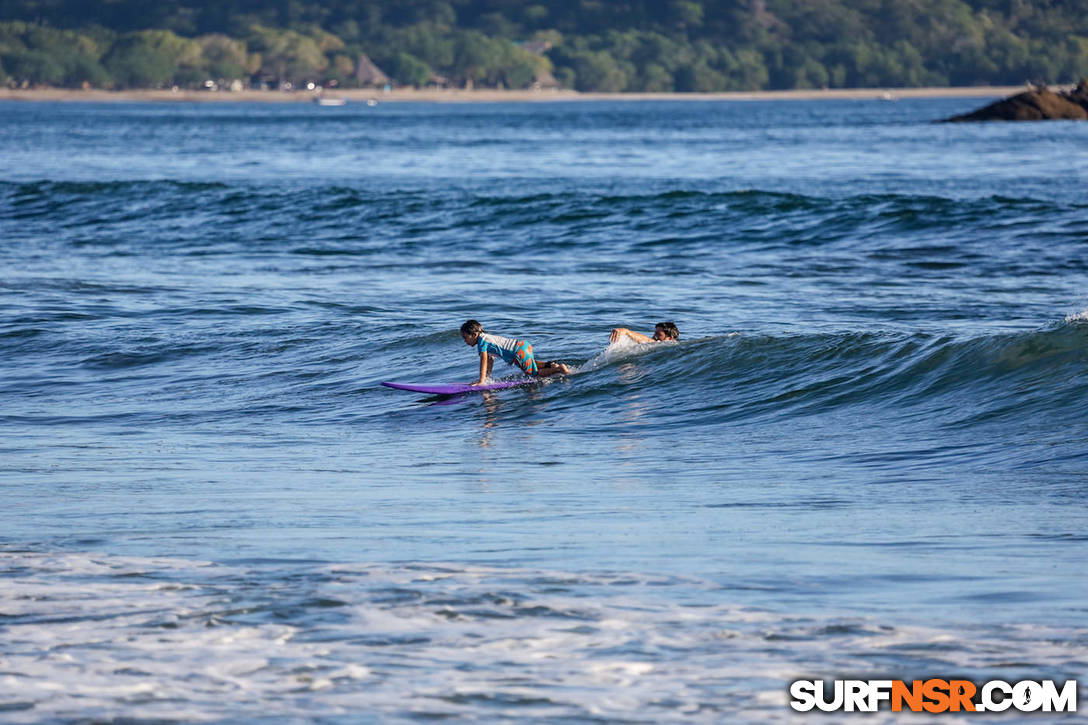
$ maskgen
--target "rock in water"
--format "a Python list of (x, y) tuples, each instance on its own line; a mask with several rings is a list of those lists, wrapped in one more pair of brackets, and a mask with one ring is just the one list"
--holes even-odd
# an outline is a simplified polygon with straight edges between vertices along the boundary
[(970, 113), (952, 117), (946, 120), (950, 122), (981, 121), (1088, 120), (1088, 80), (1084, 80), (1072, 91), (1055, 93), (1043, 85), (994, 103)]

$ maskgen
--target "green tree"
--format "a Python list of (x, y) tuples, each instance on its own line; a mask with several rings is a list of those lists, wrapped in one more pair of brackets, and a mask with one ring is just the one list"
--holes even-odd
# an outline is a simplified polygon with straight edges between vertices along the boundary
[(177, 74), (187, 78), (192, 76), (181, 71), (186, 70), (192, 71), (200, 66), (200, 45), (194, 41), (182, 38), (169, 31), (154, 30), (131, 33), (122, 36), (110, 49), (104, 58), (104, 64), (114, 80), (120, 87), (161, 87), (171, 83)]
[(1070, 36), (1065, 40), (1062, 62), (1058, 75), (1058, 81), (1078, 82), (1082, 79), (1088, 78), (1088, 37)]
[(789, 87), (796, 88), (823, 88), (828, 87), (830, 79), (829, 73), (820, 61), (811, 57), (805, 57), (800, 64), (793, 68), (793, 80)]
[(420, 87), (429, 82), (433, 74), (431, 68), (421, 60), (407, 53), (398, 53), (385, 65), (385, 70), (395, 82), (401, 85)]
[(523, 89), (529, 87), (533, 82), (541, 65), (536, 59), (529, 57), (515, 57), (510, 59), (504, 68), (502, 74), (504, 87), (515, 89)]
[(0, 55), (0, 60), (8, 70), (11, 76), (18, 82), (27, 82), (33, 85), (47, 85), (56, 86), (63, 85), (65, 77), (65, 71), (63, 65), (52, 55), (46, 52), (33, 50), (20, 50)]
[(247, 48), (244, 42), (235, 40), (221, 34), (213, 34), (200, 37), (197, 41), (201, 47), (201, 59), (200, 66), (205, 69), (208, 76), (219, 79), (239, 79), (246, 75), (247, 67)]
[(569, 66), (562, 66), (556, 68), (554, 75), (560, 86), (564, 88), (571, 89), (577, 87), (577, 79), (576, 74), (573, 68)]
[(572, 68), (575, 74), (575, 88), (580, 91), (589, 91), (612, 92), (623, 90), (627, 85), (627, 76), (608, 52), (602, 51), (582, 51), (574, 55), (571, 59)]
[(549, 9), (546, 5), (536, 4), (525, 7), (523, 11), (523, 18), (525, 23), (529, 26), (535, 28), (541, 28), (545, 27), (549, 16)]
[(762, 54), (753, 49), (742, 49), (733, 54), (726, 72), (730, 90), (756, 90), (766, 88), (769, 82), (769, 73)]
[(335, 53), (330, 58), (330, 63), (326, 73), (326, 81), (333, 82), (341, 86), (349, 85), (353, 84), (356, 65), (351, 56), (343, 53)]
[[(296, 82), (345, 77), (346, 64), (364, 53), (387, 64), (402, 52), (459, 82), (520, 87), (545, 67), (514, 51), (515, 42), (547, 39), (555, 76), (565, 84), (592, 90), (661, 90), (678, 84), (691, 89), (997, 83), (1074, 80), (1088, 73), (1083, 39), (1088, 38), (1088, 6), (1084, 0), (731, 0), (562, 0), (524, 4), (503, 0), (282, 0), (271, 3), (241, 0), (0, 0), (0, 59), (8, 76), (32, 74), (41, 83), (108, 85), (112, 72), (121, 86), (200, 82), (201, 77), (225, 78), (258, 71), (272, 79)], [(147, 32), (167, 33), (161, 37), (141, 36)], [(196, 50), (177, 45), (196, 42)]]
[(109, 87), (112, 83), (112, 78), (103, 66), (91, 57), (80, 54), (72, 54), (64, 64), (65, 74), (63, 84), (67, 87), (78, 87), (86, 84), (91, 87), (104, 88)]
[(642, 90), (649, 92), (669, 92), (674, 90), (674, 76), (664, 67), (655, 63), (649, 63), (642, 67), (638, 80), (637, 86)]
[(691, 2), (687, 0), (673, 0), (669, 4), (668, 10), (674, 22), (681, 28), (694, 28), (703, 24), (704, 10), (702, 5), (696, 2)]
[(377, 58), (390, 57), (399, 52), (404, 52), (416, 57), (434, 68), (450, 74), (455, 64), (455, 35), (446, 28), (429, 23), (425, 23), (406, 28), (387, 31), (372, 44), (371, 53)]
[(0, 59), (5, 58), (9, 76), (16, 80), (33, 84), (76, 87), (85, 83), (95, 86), (107, 86), (110, 82), (109, 76), (97, 61), (101, 54), (98, 43), (92, 38), (76, 33), (22, 23), (0, 23)]
[(319, 43), (322, 38), (315, 39), (291, 30), (279, 30), (262, 26), (254, 26), (251, 30), (251, 44), (260, 54), (260, 72), (281, 82), (290, 82), (294, 84), (320, 79), (328, 65), (328, 60)]
[(727, 90), (727, 81), (725, 75), (712, 68), (703, 60), (694, 64), (682, 66), (674, 73), (674, 87), (677, 92), (715, 92)]

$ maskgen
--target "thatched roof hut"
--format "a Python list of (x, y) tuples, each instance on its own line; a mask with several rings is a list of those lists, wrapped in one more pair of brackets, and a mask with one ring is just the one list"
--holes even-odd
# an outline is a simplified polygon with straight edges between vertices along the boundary
[(535, 90), (558, 90), (561, 86), (553, 74), (549, 70), (541, 69), (535, 73), (533, 82), (531, 87)]
[(358, 85), (362, 87), (370, 86), (373, 87), (383, 86), (391, 82), (390, 77), (386, 74), (365, 54), (361, 53), (358, 58), (356, 65), (355, 79)]

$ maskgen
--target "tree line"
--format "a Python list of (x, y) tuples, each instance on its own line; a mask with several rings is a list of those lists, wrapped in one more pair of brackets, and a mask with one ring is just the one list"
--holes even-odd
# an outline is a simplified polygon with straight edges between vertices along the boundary
[(543, 83), (586, 91), (720, 91), (799, 88), (1048, 83), (1070, 82), (1088, 75), (1088, 0), (591, 0), (371, 0), (0, 0), (0, 84), (119, 88), (203, 87), (206, 83), (279, 86), (309, 83), (346, 87), (389, 83), (404, 86), (440, 85), (521, 88)]

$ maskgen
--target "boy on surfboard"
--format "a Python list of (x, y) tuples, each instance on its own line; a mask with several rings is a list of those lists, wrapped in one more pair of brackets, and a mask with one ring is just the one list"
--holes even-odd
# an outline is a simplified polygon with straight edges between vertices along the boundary
[(532, 345), (525, 341), (486, 333), (480, 323), (475, 320), (468, 320), (460, 328), (461, 335), (466, 345), (475, 346), (480, 356), (480, 367), (479, 378), (471, 385), (484, 385), (491, 373), (495, 357), (500, 357), (509, 364), (516, 366), (529, 377), (545, 377), (557, 374), (569, 374), (569, 368), (562, 363), (548, 362), (538, 365), (534, 358)]
[(641, 344), (655, 342), (669, 341), (670, 340), (675, 341), (679, 339), (679, 332), (675, 323), (671, 322), (660, 322), (655, 325), (655, 330), (653, 336), (648, 336), (631, 330), (626, 328), (615, 328), (611, 331), (610, 338), (610, 344), (615, 343), (626, 338)]

